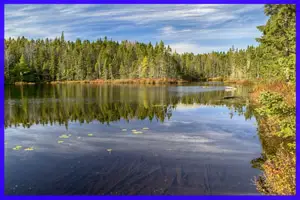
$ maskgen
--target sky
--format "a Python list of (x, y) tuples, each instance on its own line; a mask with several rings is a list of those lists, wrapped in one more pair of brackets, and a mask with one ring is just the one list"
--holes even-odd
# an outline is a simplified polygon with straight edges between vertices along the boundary
[(197, 54), (200, 53), (208, 53), (212, 51), (226, 51), (234, 45), (235, 48), (245, 48), (249, 45), (257, 45), (255, 38), (259, 37), (261, 34), (256, 27), (265, 24), (268, 18), (264, 14), (263, 4), (243, 4), (236, 5), (230, 4), (226, 5), (214, 4), (195, 4), (185, 5), (181, 4), (159, 5), (150, 4), (146, 5), (103, 5), (74, 4), (72, 5), (49, 5), (43, 4), (9, 5), (5, 4), (5, 38), (23, 36), (30, 39), (60, 37), (62, 31), (64, 31), (65, 39), (75, 41), (78, 37), (82, 40), (86, 39), (92, 41), (107, 36), (107, 38), (116, 41), (128, 40), (154, 44), (161, 40), (175, 51), (179, 53), (190, 52)]

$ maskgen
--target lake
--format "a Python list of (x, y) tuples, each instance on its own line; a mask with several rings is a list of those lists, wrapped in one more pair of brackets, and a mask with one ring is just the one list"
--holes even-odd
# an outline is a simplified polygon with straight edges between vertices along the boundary
[[(253, 183), (254, 177), (262, 172), (252, 167), (251, 161), (260, 156), (262, 151), (252, 106), (248, 97), (249, 87), (240, 86), (234, 91), (226, 91), (222, 83), (199, 83), (182, 85), (100, 85), (80, 84), (5, 86), (5, 194), (74, 195), (218, 195), (258, 194)], [(238, 99), (224, 99), (224, 96), (238, 95)]]

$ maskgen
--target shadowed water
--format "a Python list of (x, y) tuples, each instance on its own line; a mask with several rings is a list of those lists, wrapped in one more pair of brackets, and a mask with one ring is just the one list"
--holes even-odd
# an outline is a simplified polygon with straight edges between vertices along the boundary
[[(173, 195), (246, 194), (257, 193), (251, 180), (261, 172), (251, 167), (251, 160), (260, 156), (261, 148), (256, 131), (256, 123), (248, 97), (249, 87), (239, 87), (234, 91), (225, 91), (223, 84), (168, 86), (71, 84), (73, 85), (6, 86), (5, 92), (5, 194), (115, 194)], [(232, 95), (240, 97), (236, 99), (223, 100), (224, 96)], [(64, 133), (67, 138), (60, 138)], [(18, 144), (21, 149), (14, 149)], [(32, 146), (32, 150), (25, 149)]]

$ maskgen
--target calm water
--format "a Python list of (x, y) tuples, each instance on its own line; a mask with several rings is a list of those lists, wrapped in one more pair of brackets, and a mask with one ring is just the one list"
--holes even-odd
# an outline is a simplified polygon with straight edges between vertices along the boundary
[[(260, 156), (261, 146), (256, 130), (256, 123), (248, 98), (248, 88), (239, 86), (235, 92), (225, 91), (221, 84), (172, 86), (116, 85), (97, 85), (71, 84), (73, 85), (9, 86), (5, 88), (5, 194), (111, 194), (115, 195), (122, 194), (164, 195), (257, 194), (252, 179), (261, 172), (251, 167), (251, 160)], [(223, 96), (238, 95), (240, 99), (224, 100)]]

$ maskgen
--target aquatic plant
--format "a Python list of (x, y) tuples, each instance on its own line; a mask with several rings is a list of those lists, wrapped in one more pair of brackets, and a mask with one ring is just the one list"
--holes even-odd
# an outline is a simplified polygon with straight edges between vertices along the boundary
[(31, 151), (35, 149), (33, 147), (29, 147), (24, 149), (26, 151)]
[(64, 142), (65, 141), (59, 140), (57, 143), (59, 144)]
[(144, 127), (143, 130), (149, 130), (149, 128), (148, 127)]
[(23, 147), (19, 145), (18, 145), (14, 147), (13, 150), (19, 150)]
[(89, 137), (93, 136), (93, 134), (89, 133), (88, 135)]
[(66, 139), (70, 137), (69, 135), (64, 134), (58, 137), (61, 138), (62, 138)]
[(122, 131), (127, 131), (127, 129), (122, 129)]
[(133, 134), (142, 134), (144, 132), (140, 131), (134, 131)]
[(109, 155), (112, 151), (112, 149), (107, 149), (107, 150), (109, 153)]

